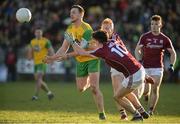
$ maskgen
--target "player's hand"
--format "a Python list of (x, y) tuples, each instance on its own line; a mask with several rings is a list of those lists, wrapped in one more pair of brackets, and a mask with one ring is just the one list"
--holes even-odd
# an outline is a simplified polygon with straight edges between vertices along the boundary
[(64, 35), (64, 39), (68, 41), (71, 45), (75, 43), (75, 38), (72, 36), (74, 35), (72, 35), (67, 32), (65, 32)]
[(43, 60), (42, 59), (43, 63), (49, 64), (54, 62), (54, 56), (45, 56)]
[(168, 68), (168, 70), (170, 73), (171, 75), (174, 71), (174, 69), (173, 64), (170, 64)]
[(59, 55), (57, 59), (57, 61), (62, 61), (68, 59), (70, 57), (66, 54), (62, 54), (64, 55)]
[(150, 76), (149, 77), (146, 73), (145, 78), (145, 83), (155, 84), (153, 83), (155, 83), (154, 79)]

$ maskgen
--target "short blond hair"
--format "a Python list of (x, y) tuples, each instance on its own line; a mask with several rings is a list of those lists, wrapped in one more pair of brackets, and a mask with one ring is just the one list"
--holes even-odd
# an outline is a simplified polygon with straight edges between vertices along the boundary
[(159, 15), (154, 15), (151, 17), (151, 21), (161, 21), (162, 24), (162, 17)]
[(112, 20), (109, 18), (107, 18), (103, 20), (101, 24), (101, 26), (104, 24), (112, 24), (114, 29), (114, 24)]

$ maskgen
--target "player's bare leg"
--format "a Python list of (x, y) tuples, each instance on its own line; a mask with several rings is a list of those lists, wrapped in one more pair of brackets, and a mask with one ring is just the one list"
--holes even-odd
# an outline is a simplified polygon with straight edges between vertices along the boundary
[(155, 82), (156, 83), (152, 85), (151, 88), (151, 92), (149, 106), (149, 113), (152, 115), (154, 111), (158, 101), (159, 97), (159, 91), (162, 80), (163, 75), (159, 76), (152, 75), (153, 78)]
[(95, 103), (97, 105), (98, 111), (101, 117), (105, 119), (104, 107), (103, 96), (99, 88), (99, 72), (94, 72), (96, 73), (90, 73), (89, 76), (83, 77), (76, 77), (76, 81), (77, 89), (81, 92), (83, 92), (90, 87), (90, 88), (92, 92)]
[(95, 72), (93, 73), (89, 73), (89, 78), (88, 82), (90, 83), (90, 88), (92, 92), (94, 100), (96, 104), (97, 108), (99, 112), (99, 119), (103, 119), (102, 120), (106, 119), (105, 115), (104, 106), (104, 102), (102, 92), (100, 91), (99, 84), (99, 77), (100, 73), (99, 72)]
[[(132, 120), (143, 120), (142, 116), (141, 115), (136, 109), (129, 99), (128, 100), (125, 96), (133, 91), (133, 89), (132, 89), (121, 87), (115, 95), (114, 98), (121, 106), (131, 113), (135, 115), (134, 116)], [(139, 100), (137, 98), (134, 100)]]
[(143, 117), (145, 119), (149, 118), (149, 115), (145, 110), (141, 104), (137, 97), (137, 95), (136, 95), (132, 92), (128, 94), (127, 93), (126, 98), (128, 98), (128, 99), (134, 106)]
[(137, 89), (132, 92), (136, 95), (136, 96), (139, 100), (140, 99), (144, 93), (145, 85), (145, 83), (142, 83)]
[(35, 94), (32, 98), (32, 100), (37, 100), (38, 98), (39, 93), (41, 88), (41, 80), (40, 82), (42, 75), (43, 74), (37, 73), (34, 75), (35, 80), (35, 84), (36, 82), (35, 87)]
[(49, 100), (53, 99), (54, 98), (54, 94), (51, 92), (46, 83), (42, 80), (41, 81), (41, 87), (47, 94)]
[(37, 100), (38, 98), (38, 94), (39, 96), (40, 89), (43, 89), (47, 94), (50, 101), (54, 96), (50, 90), (49, 89), (47, 85), (43, 80), (43, 74), (41, 73), (37, 73), (39, 74), (35, 74), (36, 85), (35, 90), (35, 94), (32, 98), (32, 100)]
[[(116, 75), (111, 75), (113, 89), (114, 95), (115, 95), (117, 91), (118, 91), (121, 86), (122, 88), (121, 83), (123, 80), (124, 76), (120, 74)], [(119, 104), (116, 100), (115, 102), (117, 107), (120, 113), (120, 118), (123, 120), (128, 120), (126, 112), (124, 108), (120, 105)]]
[(143, 95), (144, 95), (144, 99), (147, 103), (148, 101), (150, 96), (151, 90), (151, 84), (147, 83), (146, 82), (145, 87)]
[(90, 85), (88, 81), (88, 76), (84, 76), (86, 77), (76, 77), (76, 83), (78, 91), (83, 92), (88, 88), (90, 87)]

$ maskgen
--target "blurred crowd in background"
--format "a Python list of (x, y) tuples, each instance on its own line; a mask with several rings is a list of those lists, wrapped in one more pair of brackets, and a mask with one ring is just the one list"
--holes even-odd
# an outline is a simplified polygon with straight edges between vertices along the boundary
[[(173, 78), (171, 76), (167, 79), (177, 81), (180, 75), (179, 68), (180, 70), (180, 4), (180, 0), (2, 0), (0, 3), (0, 65), (6, 65), (9, 71), (13, 72), (11, 79), (16, 81), (16, 64), (19, 58), (25, 57), (25, 53), (26, 47), (34, 36), (34, 29), (37, 27), (41, 27), (44, 31), (44, 36), (50, 39), (55, 50), (57, 50), (61, 45), (63, 41), (63, 35), (65, 30), (70, 22), (69, 13), (70, 8), (74, 4), (79, 4), (84, 7), (85, 11), (85, 16), (84, 20), (90, 24), (94, 30), (99, 29), (100, 24), (103, 19), (107, 17), (111, 18), (114, 21), (116, 30), (123, 40), (127, 46), (130, 51), (134, 54), (134, 50), (137, 43), (141, 34), (148, 31), (150, 24), (150, 17), (155, 14), (158, 14), (162, 16), (164, 24), (163, 28), (163, 32), (171, 39), (177, 53), (177, 60), (175, 68), (175, 72)], [(21, 24), (16, 21), (15, 14), (17, 9), (23, 7), (29, 8), (32, 14), (32, 18), (30, 22)], [(167, 55), (165, 62), (169, 59)], [(0, 75), (2, 70), (0, 66)]]

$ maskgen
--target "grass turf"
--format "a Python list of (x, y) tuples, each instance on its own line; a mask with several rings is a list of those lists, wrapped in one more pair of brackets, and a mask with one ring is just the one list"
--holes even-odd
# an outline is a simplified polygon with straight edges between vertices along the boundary
[[(119, 120), (119, 115), (112, 97), (112, 88), (111, 83), (104, 82), (106, 83), (101, 82), (100, 86), (104, 96), (105, 110), (106, 110), (107, 120), (101, 122), (98, 118), (98, 113), (91, 94), (90, 89), (83, 93), (79, 93), (76, 89), (75, 83), (69, 83), (49, 82), (48, 84), (54, 93), (56, 97), (51, 101), (49, 101), (46, 94), (42, 90), (40, 94), (40, 99), (37, 101), (31, 101), (31, 97), (34, 92), (34, 83), (30, 82), (17, 82), (15, 83), (8, 83), (0, 84), (0, 123), (34, 123), (32, 122), (48, 123), (52, 122), (53, 123), (120, 123), (118, 122), (125, 123), (132, 123), (129, 121), (125, 122)], [(150, 118), (151, 119), (144, 120), (144, 123), (180, 123), (180, 100), (179, 93), (180, 95), (179, 85), (173, 84), (162, 84), (160, 92), (160, 97), (159, 102), (156, 109), (155, 115)], [(143, 104), (145, 107), (146, 105), (144, 102)], [(129, 116), (130, 120), (132, 116)]]

